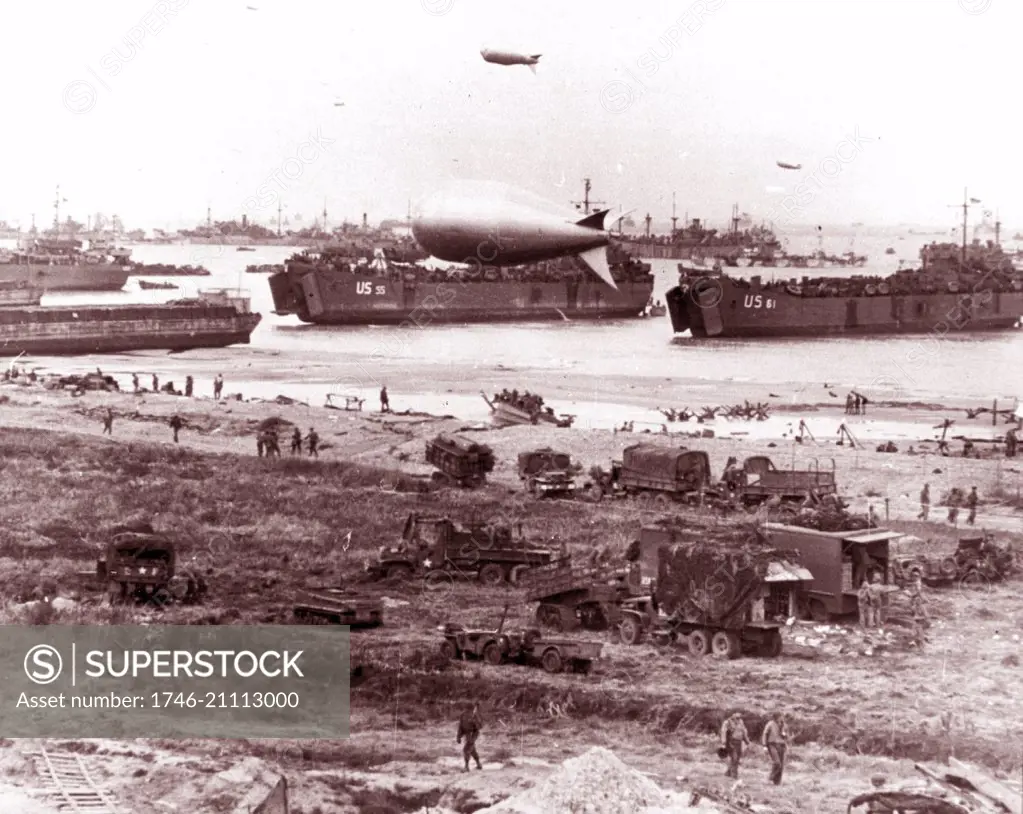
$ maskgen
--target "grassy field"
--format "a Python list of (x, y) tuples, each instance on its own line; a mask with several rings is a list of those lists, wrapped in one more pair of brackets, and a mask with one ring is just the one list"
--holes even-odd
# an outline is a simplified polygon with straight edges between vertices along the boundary
[[(579, 557), (599, 547), (619, 556), (648, 514), (623, 504), (528, 500), (506, 487), (492, 485), (475, 493), (433, 489), (420, 478), (340, 462), (279, 459), (274, 461), (143, 443), (118, 444), (52, 432), (0, 428), (0, 500), (6, 521), (0, 529), (0, 593), (9, 599), (26, 600), (36, 588), (81, 596), (80, 609), (57, 621), (123, 622), (146, 617), (174, 624), (280, 623), (290, 621), (290, 602), (296, 590), (315, 584), (342, 584), (387, 596), (386, 625), (378, 630), (353, 632), (352, 664), (361, 666), (364, 680), (352, 689), (353, 737), (344, 743), (280, 744), (238, 743), (218, 748), (270, 755), (295, 771), (342, 765), (352, 772), (397, 771), (402, 765), (430, 777), (442, 755), (457, 755), (452, 734), (459, 703), (479, 699), (489, 719), (485, 760), (528, 754), (555, 762), (596, 743), (629, 755), (663, 777), (718, 782), (723, 768), (712, 755), (713, 735), (728, 712), (741, 709), (754, 737), (774, 708), (787, 708), (795, 738), (790, 782), (780, 790), (765, 783), (759, 756), (748, 790), (758, 799), (804, 810), (842, 810), (849, 795), (868, 789), (870, 773), (909, 774), (907, 760), (942, 760), (950, 754), (1018, 775), (1023, 696), (1018, 690), (1023, 603), (1014, 584), (930, 592), (931, 640), (923, 650), (883, 651), (869, 657), (852, 653), (733, 661), (696, 660), (681, 650), (625, 646), (606, 637), (604, 658), (589, 676), (553, 675), (523, 667), (448, 663), (439, 657), (436, 626), (452, 619), (467, 624), (495, 624), (507, 603), (512, 627), (528, 622), (534, 612), (516, 589), (486, 590), (472, 583), (441, 592), (425, 592), (420, 584), (363, 583), (362, 567), (382, 544), (396, 541), (409, 511), (518, 522), (538, 542), (564, 543)], [(200, 606), (149, 610), (107, 607), (75, 574), (93, 567), (109, 527), (141, 515), (179, 542), (181, 557), (206, 574), (211, 593)], [(954, 531), (941, 524), (894, 524), (923, 539), (934, 554), (954, 548)], [(734, 528), (729, 520), (690, 514), (687, 523)], [(5, 622), (46, 622), (45, 618), (26, 618), (8, 606)], [(408, 802), (427, 799), (419, 787), (406, 789)], [(200, 742), (172, 747), (199, 751), (213, 747)], [(391, 811), (416, 810), (390, 799)]]

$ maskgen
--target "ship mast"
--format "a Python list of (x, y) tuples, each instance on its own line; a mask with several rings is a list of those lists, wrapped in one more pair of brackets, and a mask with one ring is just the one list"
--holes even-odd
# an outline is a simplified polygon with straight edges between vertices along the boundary
[(61, 199), (60, 200), (59, 184), (56, 188), (54, 207), (55, 212), (54, 221), (54, 230), (59, 232), (59, 210)]
[(587, 177), (583, 179), (584, 183), (584, 197), (582, 201), (575, 201), (571, 202), (578, 208), (582, 206), (584, 215), (589, 215), (591, 205), (604, 205), (604, 201), (590, 201), (589, 194), (591, 190), (591, 179)]
[(671, 219), (672, 225), (671, 235), (673, 239), (677, 231), (677, 220), (678, 220), (676, 212), (676, 194), (677, 193), (673, 192), (672, 201), (672, 215)]

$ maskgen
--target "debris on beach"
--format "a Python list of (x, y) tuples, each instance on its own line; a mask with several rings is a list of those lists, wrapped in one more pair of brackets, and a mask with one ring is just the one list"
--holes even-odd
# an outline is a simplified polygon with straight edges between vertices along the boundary
[(689, 795), (682, 796), (662, 790), (657, 784), (641, 772), (626, 765), (613, 752), (601, 747), (594, 747), (582, 755), (565, 761), (558, 770), (536, 786), (490, 807), (480, 810), (479, 814), (571, 814), (576, 811), (591, 814), (680, 814), (686, 812), (713, 812), (721, 809), (701, 804), (695, 808), (688, 805)]

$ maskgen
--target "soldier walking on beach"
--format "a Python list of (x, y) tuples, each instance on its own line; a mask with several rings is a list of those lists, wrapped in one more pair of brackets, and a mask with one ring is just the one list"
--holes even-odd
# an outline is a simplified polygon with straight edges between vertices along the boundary
[(309, 456), (318, 458), (318, 447), (319, 437), (314, 428), (310, 427), (308, 434), (307, 432), (308, 452)]
[(103, 433), (105, 434), (112, 435), (112, 430), (114, 415), (111, 408), (108, 408), (106, 414), (103, 419), (103, 427), (104, 425)]
[(296, 426), (293, 431), (291, 442), (291, 455), (300, 455), (302, 451), (302, 435), (300, 429)]
[(193, 397), (194, 380), (192, 376), (188, 374), (185, 381), (185, 396), (189, 398)]
[(154, 393), (159, 393), (159, 381), (157, 376), (154, 372), (152, 375), (152, 389)]
[(967, 521), (967, 524), (974, 525), (976, 518), (977, 508), (979, 500), (976, 486), (973, 486), (969, 495), (967, 498), (967, 506), (969, 510)]
[(920, 495), (920, 503), (921, 511), (917, 518), (924, 521), (928, 521), (930, 506), (930, 500), (929, 483), (925, 483)]
[(845, 409), (845, 414), (849, 415), (853, 414), (854, 402), (854, 397), (852, 393), (847, 394)]
[(140, 383), (138, 375), (134, 372), (132, 375), (132, 380), (133, 392), (136, 394), (140, 392)]
[(381, 413), (387, 413), (391, 411), (387, 389), (385, 384), (380, 392)]
[(182, 419), (175, 413), (170, 419), (169, 424), (173, 432), (173, 439), (175, 443), (179, 443), (179, 432), (183, 425)]
[(464, 736), (465, 740), (463, 747), (464, 771), (468, 772), (470, 768), (469, 764), (470, 758), (474, 759), (478, 770), (483, 770), (476, 748), (476, 744), (481, 728), (481, 722), (478, 703), (474, 703), (470, 710), (468, 707), (459, 720), (456, 743), (461, 743)]
[(750, 743), (748, 733), (740, 713), (736, 712), (725, 720), (721, 728), (721, 737), (722, 747), (726, 752), (729, 763), (726, 772), (726, 777), (738, 778), (738, 770), (742, 758), (744, 747)]
[(765, 727), (762, 736), (762, 743), (768, 751), (772, 764), (769, 780), (776, 785), (780, 785), (782, 781), (788, 741), (789, 736), (783, 712), (779, 711), (774, 713), (772, 718)]
[(220, 400), (222, 394), (224, 383), (223, 375), (218, 373), (214, 380), (214, 400)]

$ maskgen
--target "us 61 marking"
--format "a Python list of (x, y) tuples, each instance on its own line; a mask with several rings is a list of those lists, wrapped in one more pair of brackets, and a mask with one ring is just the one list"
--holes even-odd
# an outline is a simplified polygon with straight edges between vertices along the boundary
[(761, 295), (745, 295), (744, 304), (744, 308), (761, 308), (772, 309), (776, 307), (776, 300), (773, 298), (766, 298)]
[(382, 285), (378, 285), (374, 286), (370, 281), (361, 281), (356, 283), (356, 293), (360, 295), (386, 295), (386, 286)]

